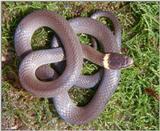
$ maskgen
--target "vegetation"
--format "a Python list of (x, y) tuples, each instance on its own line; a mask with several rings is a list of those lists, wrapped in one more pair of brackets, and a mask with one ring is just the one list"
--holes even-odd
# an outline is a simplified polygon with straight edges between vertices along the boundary
[[(36, 130), (63, 129), (94, 129), (98, 130), (103, 129), (118, 130), (122, 129), (147, 130), (158, 130), (158, 100), (154, 97), (146, 93), (145, 89), (149, 88), (153, 90), (158, 94), (160, 93), (160, 88), (158, 79), (159, 75), (158, 60), (159, 62), (159, 44), (158, 46), (159, 38), (159, 34), (158, 30), (159, 24), (159, 2), (2, 2), (2, 129), (32, 129)], [(122, 70), (119, 86), (107, 105), (105, 109), (97, 119), (87, 124), (79, 126), (69, 124), (60, 118), (53, 106), (53, 103), (49, 100), (35, 97), (23, 89), (19, 83), (18, 74), (18, 69), (19, 61), (15, 53), (13, 37), (16, 28), (21, 19), (32, 11), (41, 9), (45, 9), (58, 12), (61, 15), (68, 19), (80, 16), (90, 16), (91, 13), (96, 10), (108, 10), (113, 11), (120, 21), (122, 28), (122, 53), (129, 55), (134, 59), (134, 66), (128, 69)], [(33, 49), (49, 48), (50, 39), (53, 32), (45, 28), (38, 29), (32, 38), (32, 45)], [(88, 90), (72, 89), (70, 92), (71, 96), (76, 102), (81, 104), (86, 103), (89, 98), (94, 94), (94, 90)], [(91, 74), (97, 69), (96, 65), (86, 62), (82, 73)], [(83, 43), (91, 43), (86, 35), (82, 34), (79, 39)]]

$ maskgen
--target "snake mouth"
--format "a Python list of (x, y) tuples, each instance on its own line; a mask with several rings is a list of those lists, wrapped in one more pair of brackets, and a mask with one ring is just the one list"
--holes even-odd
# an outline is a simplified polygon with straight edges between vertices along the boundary
[(133, 66), (133, 59), (127, 56), (117, 53), (108, 53), (107, 55), (106, 53), (103, 59), (103, 64), (104, 68), (109, 69), (113, 69), (113, 70), (125, 68), (130, 67), (132, 64)]
[(131, 67), (132, 66), (134, 62), (132, 58), (128, 57), (126, 59), (126, 65), (125, 63), (126, 67)]

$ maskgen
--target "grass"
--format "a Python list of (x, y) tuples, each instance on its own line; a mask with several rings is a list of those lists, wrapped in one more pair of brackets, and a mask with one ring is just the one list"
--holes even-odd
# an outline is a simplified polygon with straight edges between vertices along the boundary
[[(105, 129), (120, 130), (124, 129), (137, 130), (159, 130), (159, 111), (158, 100), (144, 92), (146, 88), (150, 88), (154, 90), (158, 93), (160, 93), (159, 78), (159, 43), (159, 20), (158, 16), (159, 12), (159, 2), (2, 2), (2, 56), (4, 60), (2, 63), (2, 129), (25, 129), (44, 130), (77, 129), (93, 129), (98, 130)], [(116, 91), (110, 100), (105, 109), (97, 119), (87, 124), (79, 126), (69, 124), (63, 121), (56, 112), (51, 101), (47, 99), (37, 98), (33, 96), (22, 88), (19, 82), (18, 75), (18, 69), (19, 61), (15, 53), (13, 38), (14, 32), (20, 20), (26, 15), (34, 10), (38, 10), (39, 9), (44, 9), (56, 11), (67, 19), (73, 18), (79, 16), (88, 16), (95, 10), (109, 10), (114, 12), (119, 18), (122, 28), (122, 52), (130, 56), (134, 59), (134, 66), (128, 69), (122, 70), (119, 85)], [(41, 27), (34, 35), (32, 42), (32, 46), (34, 49), (49, 48), (50, 37), (53, 33), (52, 31)], [(78, 103), (86, 103), (93, 93), (93, 90), (78, 90), (72, 89), (70, 92), (72, 98)], [(87, 62), (83, 70), (83, 73), (90, 74), (98, 67)], [(82, 43), (90, 43), (88, 37), (81, 34), (80, 39)]]

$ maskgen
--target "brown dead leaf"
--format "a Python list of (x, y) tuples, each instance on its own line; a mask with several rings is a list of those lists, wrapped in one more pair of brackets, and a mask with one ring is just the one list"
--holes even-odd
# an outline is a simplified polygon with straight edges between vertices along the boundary
[(160, 96), (158, 95), (154, 89), (150, 88), (146, 88), (144, 89), (145, 93), (146, 93), (151, 96), (157, 99), (158, 100), (160, 100)]

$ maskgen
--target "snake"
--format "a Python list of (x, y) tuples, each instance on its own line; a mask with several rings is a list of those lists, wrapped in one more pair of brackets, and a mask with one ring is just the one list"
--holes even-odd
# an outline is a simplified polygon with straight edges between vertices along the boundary
[[(120, 75), (120, 69), (132, 65), (133, 61), (130, 57), (121, 54), (121, 28), (117, 18), (111, 12), (107, 11), (98, 11), (93, 14), (90, 18), (86, 17), (78, 17), (67, 21), (66, 19), (56, 13), (56, 12), (44, 10), (39, 10), (31, 13), (26, 16), (21, 20), (16, 29), (14, 37), (15, 48), (17, 55), (21, 61), (19, 68), (19, 77), (22, 87), (34, 95), (40, 97), (48, 98), (52, 98), (56, 109), (58, 113), (65, 121), (69, 123), (78, 125), (87, 123), (92, 120), (96, 118), (103, 111), (106, 104), (109, 100), (116, 89), (119, 81)], [(46, 49), (33, 51), (31, 45), (31, 40), (34, 32), (41, 27), (48, 27), (52, 29), (56, 34), (51, 43), (51, 49)], [(68, 91), (71, 87), (76, 86), (82, 88), (90, 88), (98, 84), (96, 92), (91, 100), (86, 106), (80, 107), (74, 104), (69, 95)], [(83, 62), (84, 58), (100, 66), (102, 68), (95, 74), (90, 76), (82, 75), (81, 70), (83, 67)], [(77, 36), (80, 33), (84, 33), (92, 36), (92, 42), (94, 46), (92, 47), (85, 45), (80, 44), (79, 40)], [(114, 27), (114, 31), (112, 31), (107, 27), (95, 19), (102, 16), (109, 18), (112, 22)], [(56, 69), (50, 66), (51, 63), (55, 63), (55, 67), (59, 68), (61, 74), (57, 73)], [(103, 52), (98, 51), (96, 46), (97, 41), (103, 49)], [(65, 64), (64, 71), (61, 69)]]

